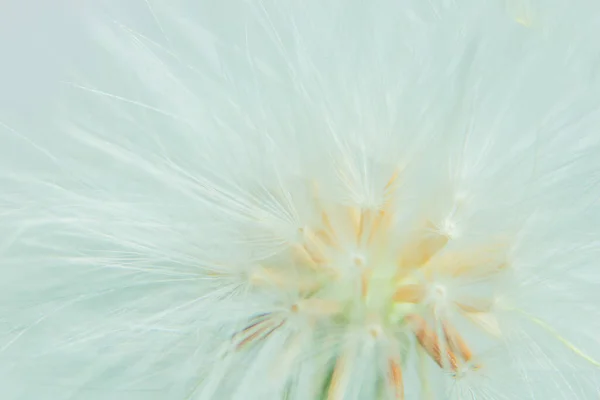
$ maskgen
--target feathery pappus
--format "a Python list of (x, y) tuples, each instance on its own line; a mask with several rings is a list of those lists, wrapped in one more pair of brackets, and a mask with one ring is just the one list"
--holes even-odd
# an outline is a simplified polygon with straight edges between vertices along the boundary
[(417, 0), (278, 0), (167, 1), (141, 0), (81, 8), (73, 45), (57, 91), (25, 119), (0, 113), (0, 391), (1, 399), (170, 400), (253, 399), (325, 400), (444, 399), (478, 400), (553, 399), (597, 399), (600, 395), (600, 41), (600, 5), (593, 1)]

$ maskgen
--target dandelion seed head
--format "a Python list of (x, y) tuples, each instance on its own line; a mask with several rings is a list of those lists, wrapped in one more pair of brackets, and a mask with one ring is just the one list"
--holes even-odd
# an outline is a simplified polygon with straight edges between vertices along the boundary
[(600, 385), (597, 251), (599, 151), (598, 7), (587, 2), (463, 1), (240, 1), (171, 3), (149, 0), (129, 16), (126, 5), (96, 15), (89, 19), (90, 42), (82, 39), (85, 56), (70, 55), (80, 75), (63, 77), (65, 110), (49, 107), (20, 127), (0, 120), (0, 396), (8, 398), (163, 399), (447, 399), (590, 398)]

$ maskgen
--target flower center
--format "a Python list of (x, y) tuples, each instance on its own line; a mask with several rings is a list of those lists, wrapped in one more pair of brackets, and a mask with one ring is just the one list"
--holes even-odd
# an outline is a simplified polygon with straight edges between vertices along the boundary
[[(292, 243), (283, 258), (271, 265), (261, 265), (253, 278), (253, 283), (272, 285), (277, 289), (297, 293), (297, 300), (290, 308), (291, 312), (307, 316), (313, 328), (335, 326), (340, 344), (329, 385), (330, 398), (335, 398), (348, 364), (349, 357), (343, 344), (347, 342), (345, 335), (355, 332), (357, 327), (363, 326), (366, 337), (382, 343), (387, 350), (382, 353), (388, 370), (382, 373), (390, 386), (399, 391), (403, 391), (402, 368), (406, 360), (406, 343), (411, 343), (421, 348), (441, 368), (456, 372), (472, 360), (472, 350), (445, 314), (452, 307), (464, 315), (488, 313), (492, 299), (485, 297), (457, 297), (449, 289), (453, 282), (495, 278), (505, 267), (504, 250), (496, 246), (478, 248), (458, 251), (449, 246), (451, 239), (444, 228), (449, 222), (444, 220), (439, 226), (429, 220), (421, 221), (420, 225), (407, 231), (396, 219), (395, 196), (398, 174), (394, 174), (384, 188), (384, 201), (377, 207), (364, 208), (339, 204), (329, 204), (314, 193), (314, 212), (318, 217), (315, 222), (299, 229), (296, 242)], [(267, 337), (286, 323), (286, 317), (275, 313), (260, 316), (260, 321), (250, 321), (237, 338), (239, 348)]]

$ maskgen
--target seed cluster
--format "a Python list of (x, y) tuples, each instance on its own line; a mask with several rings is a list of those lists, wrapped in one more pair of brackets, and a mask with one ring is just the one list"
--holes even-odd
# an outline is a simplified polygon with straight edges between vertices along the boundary
[[(416, 348), (417, 353), (432, 360), (441, 368), (458, 377), (465, 370), (479, 369), (472, 347), (450, 320), (456, 312), (481, 330), (493, 335), (500, 333), (494, 328), (492, 311), (494, 291), (491, 286), (480, 292), (468, 290), (470, 284), (493, 281), (506, 269), (505, 248), (496, 243), (458, 251), (450, 246), (453, 237), (430, 220), (424, 220), (416, 229), (404, 230), (396, 218), (398, 173), (394, 173), (383, 188), (384, 200), (379, 207), (364, 208), (323, 202), (315, 185), (313, 192), (314, 207), (318, 218), (314, 224), (298, 229), (298, 240), (272, 263), (266, 262), (251, 275), (252, 285), (269, 286), (299, 294), (287, 312), (264, 313), (254, 316), (233, 338), (236, 348), (241, 351), (268, 338), (287, 323), (291, 314), (307, 315), (313, 328), (335, 326), (340, 334), (339, 345), (323, 390), (327, 399), (343, 398), (352, 358), (344, 346), (343, 331), (364, 326), (365, 337), (384, 344), (381, 380), (397, 399), (404, 398), (403, 370), (411, 348)], [(455, 282), (461, 282), (460, 290), (456, 290)]]

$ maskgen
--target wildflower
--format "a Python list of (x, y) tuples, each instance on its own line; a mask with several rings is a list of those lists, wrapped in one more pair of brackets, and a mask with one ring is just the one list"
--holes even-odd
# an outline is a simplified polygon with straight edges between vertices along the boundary
[(111, 24), (93, 22), (93, 38), (78, 76), (66, 80), (65, 105), (41, 130), (4, 124), (2, 219), (2, 315), (0, 357), (2, 398), (163, 399), (551, 399), (596, 398), (600, 363), (597, 260), (599, 101), (597, 24), (600, 8), (591, 4), (473, 1), (273, 2), (252, 0), (190, 5), (187, 13), (177, 13), (169, 6), (146, 2), (145, 15)]

